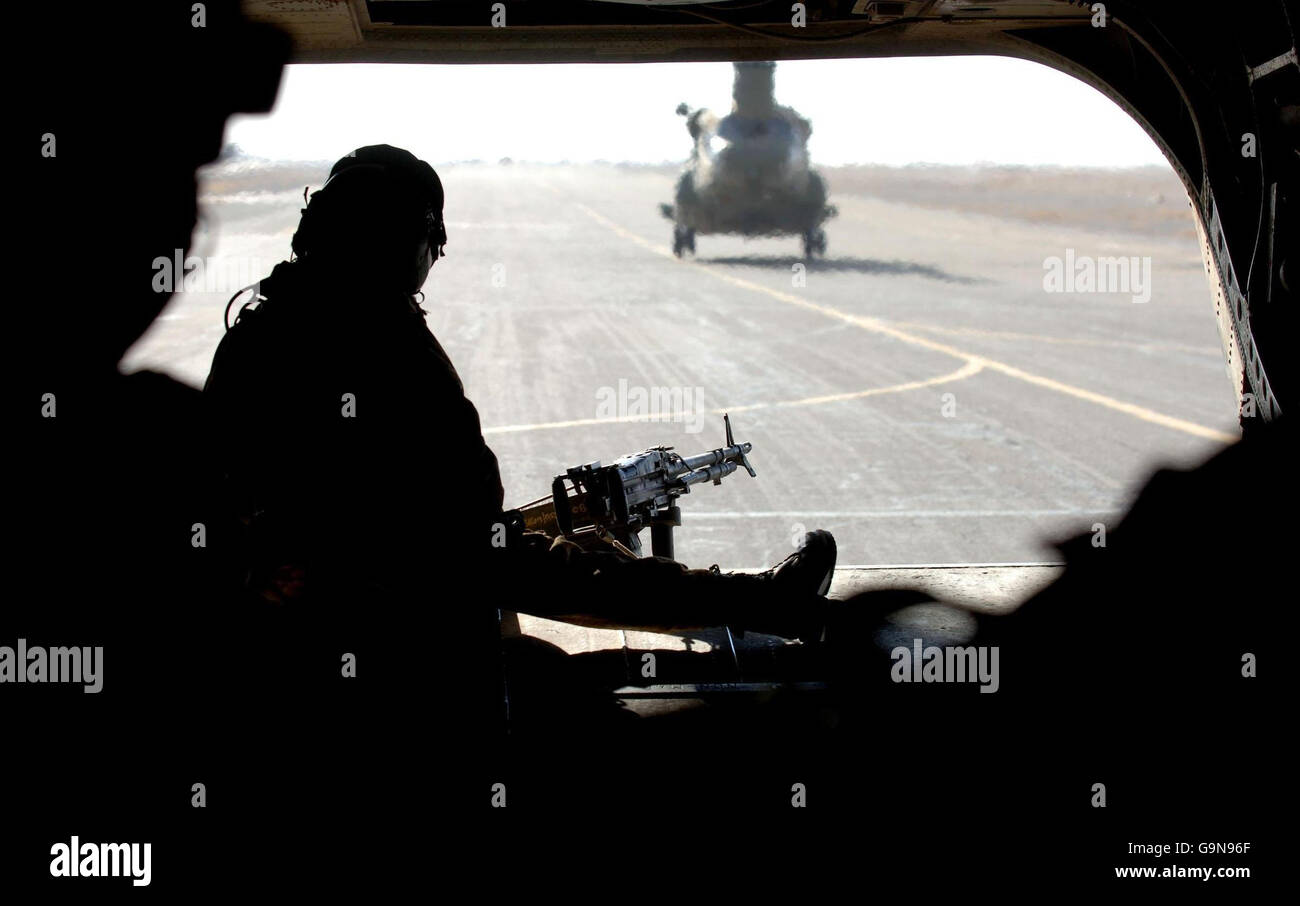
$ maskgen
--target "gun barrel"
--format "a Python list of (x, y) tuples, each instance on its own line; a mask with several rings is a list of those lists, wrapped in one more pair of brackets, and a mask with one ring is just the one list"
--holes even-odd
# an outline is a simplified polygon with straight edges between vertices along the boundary
[(731, 461), (725, 461), (720, 463), (697, 469), (679, 475), (676, 480), (683, 486), (687, 486), (708, 481), (719, 481), (724, 477), (735, 472), (738, 467), (736, 463)]
[(723, 463), (732, 462), (738, 459), (752, 451), (752, 444), (747, 442), (683, 458), (679, 462), (680, 470), (679, 474)]

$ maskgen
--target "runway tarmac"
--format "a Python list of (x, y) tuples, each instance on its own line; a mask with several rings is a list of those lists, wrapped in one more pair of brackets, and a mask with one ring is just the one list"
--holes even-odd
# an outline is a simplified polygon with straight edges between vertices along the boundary
[[(448, 250), (425, 286), (428, 323), (455, 363), (501, 463), (508, 505), (539, 498), (566, 467), (667, 443), (689, 454), (722, 445), (722, 411), (730, 412), (738, 440), (752, 441), (756, 480), (742, 472), (685, 496), (676, 556), (691, 566), (760, 567), (781, 560), (806, 528), (834, 531), (841, 564), (1037, 563), (1057, 559), (1046, 542), (1116, 520), (1157, 464), (1193, 465), (1238, 436), (1234, 394), (1228, 382), (1199, 248), (1186, 232), (1144, 230), (1126, 217), (1025, 216), (1023, 196), (1008, 216), (928, 196), (923, 206), (859, 191), (831, 195), (840, 215), (827, 224), (828, 254), (802, 267), (798, 238), (697, 237), (697, 257), (678, 261), (670, 252), (671, 229), (657, 205), (672, 200), (673, 174), (661, 168), (517, 165), (440, 166), (447, 193)], [(208, 232), (199, 236), (192, 254), (265, 272), (285, 256), (301, 204), (301, 187), (238, 195), (206, 181)], [(233, 289), (180, 294), (127, 359), (129, 367), (154, 367), (200, 385), (222, 331), (222, 310)], [(1069, 258), (1134, 257), (1149, 279), (1150, 301), (1133, 302), (1136, 293), (1047, 292), (1045, 261)], [(640, 399), (671, 404), (649, 420), (637, 414)]]

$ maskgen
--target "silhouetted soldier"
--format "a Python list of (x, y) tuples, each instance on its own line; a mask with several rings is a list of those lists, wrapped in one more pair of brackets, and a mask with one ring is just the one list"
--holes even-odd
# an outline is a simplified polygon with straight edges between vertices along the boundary
[[(279, 264), (259, 286), (262, 304), (244, 311), (217, 351), (205, 390), (220, 408), (227, 436), (237, 441), (228, 458), (234, 486), (246, 495), (257, 562), (252, 584), (263, 597), (324, 599), (349, 609), (357, 596), (411, 595), (434, 609), (444, 632), (475, 634), (483, 613), (495, 619), (490, 584), (528, 591), (513, 609), (575, 617), (591, 624), (665, 630), (730, 625), (792, 636), (820, 634), (824, 595), (834, 563), (834, 542), (827, 533), (811, 533), (803, 549), (776, 571), (756, 576), (687, 569), (672, 561), (584, 551), (572, 543), (529, 533), (502, 552), (509, 571), (489, 567), (491, 529), (502, 517), (502, 488), (495, 457), (483, 441), (479, 418), (446, 354), (426, 326), (415, 297), (446, 242), (442, 185), (430, 166), (402, 149), (383, 145), (360, 148), (335, 164), (324, 187), (312, 195), (292, 242), (296, 260)], [(476, 597), (451, 575), (468, 577)]]
[[(446, 353), (426, 327), (415, 297), (446, 240), (442, 219), (442, 187), (433, 169), (407, 152), (380, 145), (360, 150), (336, 163), (324, 188), (314, 193), (291, 243), (297, 260), (281, 263), (258, 286), (264, 302), (244, 310), (219, 346), (206, 385), (228, 440), (230, 484), (246, 500), (259, 572), (250, 584), (268, 598), (288, 600), (309, 596), (318, 608), (328, 601), (352, 602), (358, 595), (379, 599), (426, 590), (434, 557), (456, 563), (481, 551), (481, 536), (502, 511), (502, 491), (494, 456), (483, 442), (479, 420)], [(448, 598), (463, 596), (460, 589), (443, 583)]]

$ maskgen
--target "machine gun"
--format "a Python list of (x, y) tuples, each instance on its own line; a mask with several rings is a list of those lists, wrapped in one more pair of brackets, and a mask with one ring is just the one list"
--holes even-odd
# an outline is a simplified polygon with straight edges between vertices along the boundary
[(694, 485), (711, 480), (715, 485), (741, 467), (757, 477), (746, 456), (752, 449), (752, 443), (735, 443), (728, 415), (724, 415), (726, 446), (686, 458), (661, 445), (623, 457), (606, 466), (597, 461), (571, 468), (553, 480), (551, 495), (520, 507), (525, 529), (554, 535), (561, 534), (587, 547), (593, 541), (605, 541), (632, 557), (643, 555), (638, 533), (647, 526), (651, 529), (652, 554), (672, 559), (674, 555), (672, 530), (681, 524), (681, 512), (676, 500)]

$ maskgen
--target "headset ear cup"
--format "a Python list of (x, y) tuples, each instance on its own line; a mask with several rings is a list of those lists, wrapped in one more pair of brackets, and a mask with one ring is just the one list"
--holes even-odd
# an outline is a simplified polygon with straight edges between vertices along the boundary
[(316, 244), (314, 226), (320, 206), (316, 195), (313, 195), (306, 208), (301, 209), (300, 224), (291, 239), (291, 250), (298, 258), (302, 258), (311, 251)]
[(291, 249), (294, 255), (299, 258), (303, 257), (303, 249), (307, 245), (306, 238), (308, 220), (306, 207), (300, 211), (300, 222), (291, 239)]

